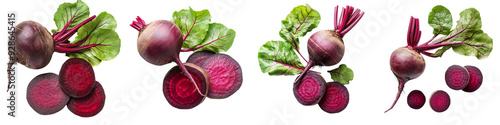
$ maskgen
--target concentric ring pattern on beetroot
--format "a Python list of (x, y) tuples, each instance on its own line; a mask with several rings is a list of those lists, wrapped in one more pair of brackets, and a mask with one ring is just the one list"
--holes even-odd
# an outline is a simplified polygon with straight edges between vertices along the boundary
[(228, 55), (219, 53), (209, 57), (205, 60), (201, 66), (208, 74), (210, 77), (210, 81), (208, 95), (209, 98), (214, 98), (219, 99), (228, 97), (235, 93), (241, 86), (243, 81), (242, 70), (238, 62)]
[(62, 89), (70, 96), (74, 98), (80, 98), (85, 96), (90, 93), (93, 89), (95, 85), (95, 77), (93, 69), (90, 63), (89, 64), (86, 60), (79, 58), (70, 58), (65, 62), (61, 68), (59, 75), (60, 75), (59, 79), (61, 86)]
[(441, 112), (445, 111), (449, 108), (451, 100), (450, 101), (450, 97), (445, 91), (439, 90), (435, 92), (434, 92), (431, 97), (430, 100), (430, 105), (433, 110), (437, 112)]
[(424, 94), (419, 90), (415, 90), (411, 91), (408, 95), (407, 102), (410, 107), (414, 109), (420, 109), (425, 103), (426, 99)]
[(463, 91), (468, 92), (473, 92), (477, 90), (481, 85), (483, 81), (483, 77), (482, 73), (477, 67), (473, 66), (464, 66), (467, 70), (469, 74), (469, 81), (466, 87), (462, 89)]
[(469, 74), (466, 68), (456, 65), (451, 65), (447, 70), (445, 74), (445, 80), (448, 86), (452, 89), (456, 90), (460, 90), (467, 86), (467, 85), (469, 81)]
[(99, 82), (95, 81), (96, 85), (90, 93), (84, 97), (80, 98), (71, 98), (68, 104), (67, 105), (69, 110), (76, 115), (83, 117), (89, 117), (97, 115), (103, 108), (105, 103), (106, 96), (104, 90), (102, 86)]
[(27, 88), (27, 100), (29, 105), (38, 113), (44, 115), (52, 114), (57, 112), (64, 108), (64, 107), (69, 101), (70, 97), (64, 93), (61, 89), (59, 85), (59, 80), (57, 75), (53, 73), (44, 73), (46, 74), (41, 74), (35, 77), (29, 84)]
[(297, 101), (303, 105), (312, 105), (316, 104), (320, 101), (324, 94), (326, 90), (326, 82), (323, 77), (322, 77), (316, 73), (309, 72), (305, 74), (305, 75), (298, 83), (294, 84), (293, 91)]
[[(175, 66), (167, 73), (164, 79), (163, 88), (164, 95), (169, 104), (176, 108), (181, 109), (190, 109), (195, 107), (205, 100), (205, 96), (201, 95), (196, 89), (196, 87), (182, 71), (179, 66)], [(208, 76), (204, 70), (198, 66), (191, 63), (185, 63), (184, 65), (195, 81), (201, 92), (201, 93), (206, 94), (208, 91), (208, 87), (209, 81)]]
[(215, 55), (215, 53), (207, 51), (197, 51), (199, 52), (195, 52), (189, 56), (186, 62), (187, 63), (192, 63), (198, 66), (201, 66), (204, 61), (209, 57), (213, 55)]
[(346, 87), (342, 84), (338, 82), (328, 82), (326, 85), (326, 91), (319, 103), (320, 108), (324, 111), (330, 113), (337, 113), (343, 111), (347, 106), (349, 102), (349, 93)]

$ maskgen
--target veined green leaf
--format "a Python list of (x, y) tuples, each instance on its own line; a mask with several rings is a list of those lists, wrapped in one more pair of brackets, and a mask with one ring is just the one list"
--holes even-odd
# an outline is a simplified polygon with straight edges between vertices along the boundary
[(79, 46), (91, 45), (95, 45), (97, 46), (91, 48), (76, 52), (66, 54), (70, 57), (88, 57), (83, 59), (85, 59), (90, 62), (94, 62), (95, 63), (90, 63), (94, 66), (98, 65), (100, 61), (105, 61), (110, 60), (117, 56), (120, 50), (121, 43), (118, 35), (114, 30), (108, 29), (104, 29), (98, 28), (90, 34), (89, 38), (81, 45)]
[(429, 14), (428, 18), (428, 22), (430, 26), (434, 28), (434, 30), (433, 32), (435, 35), (440, 34), (446, 35), (450, 34), (451, 29), (453, 25), (452, 18), (452, 16), (449, 10), (445, 7), (441, 5), (436, 5)]
[(353, 71), (344, 64), (341, 64), (338, 68), (328, 71), (330, 74), (332, 79), (337, 82), (344, 84), (349, 84), (349, 82), (353, 80), (353, 75), (354, 77)]
[(73, 28), (88, 18), (89, 18), (90, 11), (89, 13), (89, 7), (83, 2), (81, 0), (77, 0), (77, 2), (73, 3), (64, 3), (60, 5), (58, 9), (54, 15), (54, 20), (57, 27), (57, 31), (62, 31), (66, 24), (69, 24), (67, 29), (71, 29)]
[(206, 35), (209, 28), (209, 25), (211, 18), (210, 14), (208, 10), (195, 11), (191, 8), (187, 9), (184, 9), (180, 11), (177, 11), (173, 13), (172, 22), (176, 24), (181, 30), (183, 34), (185, 41), (184, 39), (183, 46), (185, 48), (195, 48), (202, 43)]
[(298, 49), (299, 43), (298, 37), (302, 37), (312, 30), (317, 27), (321, 19), (320, 15), (317, 11), (313, 9), (307, 4), (305, 5), (306, 6), (302, 5), (296, 7), (287, 15), (286, 19), (282, 21), (282, 28), (280, 31), (280, 35), (286, 42), (291, 44), (294, 47)]
[(227, 51), (232, 45), (233, 42), (236, 34), (234, 30), (228, 28), (222, 24), (218, 23), (211, 23), (209, 27), (210, 27), (203, 41), (202, 45), (206, 45), (201, 48), (196, 50), (197, 51), (202, 51), (206, 50), (207, 51), (211, 51), (216, 53), (223, 52)]
[(299, 57), (296, 54), (291, 45), (282, 41), (270, 41), (261, 46), (259, 50), (258, 55), (259, 64), (262, 72), (264, 73), (268, 73), (270, 75), (295, 75), (299, 74), (304, 70), (302, 70), (304, 67), (300, 61)]
[(117, 22), (116, 21), (112, 15), (106, 12), (101, 12), (94, 20), (90, 22), (83, 26), (78, 30), (77, 35), (74, 41), (71, 42), (74, 43), (75, 43), (86, 38), (91, 34), (98, 29), (108, 29), (115, 30), (117, 26)]

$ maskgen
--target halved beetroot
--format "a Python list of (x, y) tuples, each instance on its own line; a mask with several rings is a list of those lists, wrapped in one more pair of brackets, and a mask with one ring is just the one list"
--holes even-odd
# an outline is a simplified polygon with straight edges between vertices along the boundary
[(80, 98), (71, 98), (68, 104), (67, 105), (69, 110), (76, 115), (83, 117), (89, 117), (97, 115), (103, 108), (105, 103), (105, 98), (106, 98), (104, 90), (102, 86), (99, 82), (95, 81), (95, 86), (91, 92), (92, 93), (90, 93), (84, 97)]
[[(185, 63), (184, 65), (189, 73), (191, 74), (196, 83), (196, 86), (188, 79), (179, 66), (176, 66), (169, 70), (164, 79), (163, 88), (163, 92), (165, 97), (169, 104), (176, 108), (181, 109), (190, 109), (195, 107), (200, 104), (204, 100), (206, 95), (208, 91), (208, 86), (210, 83), (208, 74), (200, 67), (194, 64), (190, 63)], [(198, 93), (197, 86), (200, 91), (205, 95), (201, 95)]]
[(95, 77), (93, 69), (90, 63), (89, 64), (86, 60), (79, 58), (70, 58), (65, 62), (61, 68), (59, 75), (60, 75), (59, 80), (61, 87), (64, 92), (70, 96), (74, 98), (80, 98), (85, 96), (90, 93), (93, 89), (95, 85)]
[(242, 70), (238, 62), (228, 55), (219, 53), (209, 57), (203, 62), (201, 66), (208, 74), (210, 78), (210, 82), (209, 86), (208, 97), (218, 99), (227, 98), (233, 94), (241, 87), (243, 79), (242, 74)]
[(326, 90), (325, 95), (324, 95), (319, 103), (320, 108), (324, 111), (330, 113), (337, 113), (343, 111), (347, 106), (349, 102), (349, 93), (346, 87), (342, 84), (338, 82), (329, 82), (327, 83), (326, 84)]
[(470, 76), (469, 81), (466, 87), (462, 89), (463, 91), (468, 92), (473, 92), (477, 90), (481, 85), (483, 80), (483, 76), (482, 73), (477, 67), (473, 66), (464, 66), (467, 70)]
[(466, 68), (456, 65), (451, 65), (447, 70), (445, 74), (445, 80), (448, 86), (452, 89), (456, 90), (460, 90), (467, 86), (467, 85), (469, 81), (469, 74)]
[(215, 53), (208, 51), (197, 51), (199, 52), (195, 52), (189, 56), (186, 62), (187, 63), (192, 63), (198, 66), (201, 66), (204, 61), (209, 57), (215, 54)]
[(69, 101), (70, 97), (63, 92), (59, 85), (59, 80), (57, 75), (53, 73), (45, 73), (37, 76), (30, 82), (27, 88), (27, 100), (29, 105), (38, 113), (44, 115), (52, 114), (57, 112), (64, 108), (64, 107)]
[(323, 77), (322, 77), (316, 73), (311, 72), (307, 72), (301, 80), (295, 84), (294, 85), (293, 89), (294, 95), (298, 102), (304, 105), (312, 105), (316, 104), (320, 101), (324, 94), (326, 90), (326, 82)]

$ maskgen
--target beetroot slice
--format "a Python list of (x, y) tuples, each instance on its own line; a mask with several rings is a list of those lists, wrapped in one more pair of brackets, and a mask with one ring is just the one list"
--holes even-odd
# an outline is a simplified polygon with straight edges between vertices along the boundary
[(473, 66), (464, 66), (467, 70), (470, 76), (469, 81), (466, 87), (462, 89), (463, 91), (468, 92), (473, 92), (477, 90), (481, 85), (483, 80), (483, 76), (481, 72), (477, 67)]
[(83, 117), (89, 117), (97, 115), (103, 108), (105, 103), (105, 98), (106, 98), (104, 90), (102, 86), (99, 82), (95, 81), (96, 84), (93, 90), (89, 94), (84, 97), (80, 98), (71, 98), (68, 104), (67, 105), (69, 110), (76, 115)]
[(59, 75), (60, 75), (59, 80), (62, 88), (65, 93), (74, 98), (80, 98), (85, 96), (90, 93), (93, 89), (95, 85), (95, 77), (93, 69), (90, 63), (89, 64), (86, 60), (79, 58), (70, 58), (65, 62), (61, 68)]
[(448, 86), (452, 89), (456, 90), (460, 90), (467, 86), (467, 85), (469, 81), (469, 74), (466, 68), (456, 65), (451, 65), (447, 70), (445, 74), (445, 80)]
[(208, 97), (217, 99), (226, 98), (233, 94), (241, 87), (243, 79), (242, 74), (242, 70), (238, 62), (228, 55), (224, 54), (216, 54), (207, 58), (203, 63), (201, 67), (207, 72), (210, 77), (210, 82), (209, 86)]
[[(164, 79), (163, 88), (163, 92), (165, 97), (169, 104), (176, 108), (181, 109), (190, 109), (195, 107), (205, 100), (205, 96), (199, 94), (196, 89), (196, 86), (188, 79), (179, 66), (176, 66), (169, 70)], [(206, 95), (208, 91), (208, 86), (210, 83), (208, 75), (202, 68), (191, 63), (185, 63), (184, 65), (195, 81), (197, 86), (199, 87), (200, 91)]]
[(27, 100), (29, 105), (38, 113), (44, 115), (52, 114), (57, 112), (64, 108), (64, 107), (69, 101), (70, 97), (63, 92), (59, 85), (58, 75), (51, 73), (45, 73), (37, 76), (30, 82), (27, 88)]
[(430, 105), (433, 110), (437, 112), (441, 112), (445, 111), (449, 108), (450, 104), (450, 97), (445, 91), (439, 90), (435, 92), (434, 92), (431, 97), (430, 100)]
[(322, 77), (316, 73), (311, 72), (307, 72), (301, 80), (295, 84), (294, 85), (293, 89), (294, 95), (298, 102), (302, 104), (303, 105), (312, 105), (316, 104), (320, 101), (324, 94), (326, 90), (326, 82), (323, 77)]
[(196, 52), (190, 55), (187, 60), (186, 63), (192, 63), (198, 66), (201, 66), (204, 61), (209, 57), (215, 54), (215, 53), (208, 51), (199, 51), (197, 52)]
[(419, 90), (414, 90), (410, 92), (407, 99), (407, 102), (410, 107), (414, 109), (420, 109), (425, 104), (426, 98), (425, 100), (425, 95)]
[(320, 108), (324, 111), (330, 113), (336, 113), (340, 112), (346, 108), (349, 102), (349, 93), (346, 87), (342, 84), (338, 82), (329, 82), (327, 83), (326, 84), (326, 90), (325, 95), (324, 95), (319, 103)]

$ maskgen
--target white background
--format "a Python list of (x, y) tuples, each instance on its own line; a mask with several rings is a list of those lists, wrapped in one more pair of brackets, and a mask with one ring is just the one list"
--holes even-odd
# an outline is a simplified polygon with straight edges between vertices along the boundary
[[(97, 80), (103, 85), (107, 97), (104, 109), (95, 117), (85, 118), (74, 115), (66, 108), (52, 115), (39, 115), (27, 104), (25, 91), (28, 83), (37, 75), (48, 72), (58, 73), (61, 65), (67, 58), (64, 54), (54, 53), (50, 64), (43, 69), (35, 70), (18, 65), (18, 93), (17, 118), (12, 118), (6, 115), (7, 110), (4, 103), (0, 121), (2, 125), (19, 124), (98, 124), (111, 125), (134, 124), (217, 124), (232, 125), (236, 124), (255, 125), (351, 124), (413, 124), (417, 125), (428, 124), (436, 125), (447, 124), (453, 125), (468, 124), (499, 124), (500, 100), (500, 69), (498, 65), (500, 54), (497, 50), (498, 44), (494, 44), (494, 49), (488, 59), (478, 60), (474, 57), (465, 57), (449, 51), (441, 58), (426, 58), (426, 70), (419, 78), (408, 82), (400, 99), (394, 109), (387, 113), (382, 113), (392, 104), (397, 92), (397, 82), (389, 67), (389, 57), (393, 50), (406, 45), (406, 33), (410, 16), (420, 18), (422, 34), (421, 44), (432, 37), (432, 29), (427, 23), (428, 14), (435, 5), (443, 5), (451, 11), (455, 25), (460, 12), (472, 6), (480, 11), (484, 31), (496, 41), (499, 34), (498, 3), (493, 1), (453, 0), (438, 1), (434, 0), (415, 0), (411, 1), (387, 0), (375, 1), (371, 0), (349, 1), (330, 0), (318, 1), (292, 0), (200, 0), (154, 1), (150, 0), (130, 1), (98, 1), (84, 0), (90, 8), (91, 15), (96, 15), (103, 11), (111, 13), (118, 22), (117, 31), (121, 39), (121, 52), (115, 59), (103, 62), (94, 68)], [(137, 31), (128, 25), (139, 15), (147, 22), (161, 19), (170, 20), (174, 11), (188, 8), (190, 6), (195, 10), (208, 9), (211, 13), (213, 22), (221, 23), (235, 30), (237, 34), (232, 47), (227, 53), (239, 62), (243, 70), (244, 81), (242, 87), (233, 95), (225, 100), (207, 99), (200, 105), (190, 110), (179, 110), (169, 105), (161, 90), (163, 77), (174, 63), (162, 66), (155, 66), (144, 61), (139, 55), (136, 48)], [(292, 94), (292, 83), (296, 76), (270, 76), (261, 72), (257, 58), (257, 52), (261, 45), (270, 40), (282, 40), (279, 36), (280, 23), (294, 7), (306, 4), (320, 12), (322, 19), (318, 27), (301, 39), (301, 51), (307, 59), (306, 40), (311, 34), (319, 30), (332, 29), (334, 6), (351, 5), (366, 12), (360, 23), (344, 37), (346, 53), (341, 63), (347, 64), (355, 73), (354, 79), (347, 87), (350, 94), (350, 103), (344, 111), (334, 114), (325, 113), (317, 106), (304, 106), (298, 103)], [(15, 10), (19, 15), (18, 21), (33, 20), (40, 22), (49, 30), (56, 28), (52, 17), (60, 3), (76, 1), (46, 0), (10, 0), (0, 2), (3, 16), (0, 21), (0, 26), (4, 27), (0, 37), (4, 41), (0, 48), (2, 62), (7, 63), (6, 37), (6, 12)], [(465, 65), (475, 65), (482, 70), (484, 77), (483, 86), (473, 93), (452, 90), (447, 87), (444, 80), (444, 71), (452, 64)], [(421, 90), (428, 99), (434, 90), (445, 90), (451, 97), (452, 102), (449, 109), (442, 113), (435, 113), (427, 103), (419, 110), (410, 109), (406, 103), (406, 94), (415, 89)], [(316, 67), (312, 70), (321, 71), (326, 81), (332, 81), (326, 71), (338, 67), (331, 67)], [(190, 53), (180, 53), (181, 60), (186, 60)], [(0, 76), (0, 81), (6, 81), (5, 73)], [(5, 65), (1, 65), (0, 69), (6, 69)], [(7, 93), (3, 92), (2, 97), (6, 97)]]

